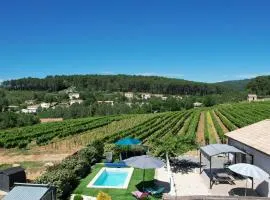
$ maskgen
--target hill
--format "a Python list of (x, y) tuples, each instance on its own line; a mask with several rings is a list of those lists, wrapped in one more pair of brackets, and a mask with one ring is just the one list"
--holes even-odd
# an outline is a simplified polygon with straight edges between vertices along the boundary
[(216, 84), (224, 87), (229, 88), (235, 91), (245, 91), (247, 89), (247, 85), (254, 79), (246, 79), (242, 80), (238, 80), (226, 81), (216, 83)]
[(219, 84), (212, 84), (199, 82), (189, 81), (181, 79), (168, 78), (162, 77), (152, 76), (118, 75), (71, 75), (69, 76), (64, 75), (60, 76), (48, 76), (44, 78), (25, 78), (5, 81), (1, 84), (4, 88), (16, 90), (26, 90), (49, 91), (59, 91), (67, 88), (73, 86), (81, 90), (99, 91), (116, 92), (144, 92), (155, 93), (168, 94), (191, 95), (199, 95), (216, 94), (220, 94), (226, 91), (226, 89), (223, 85)]
[(253, 79), (248, 83), (247, 87), (250, 92), (255, 93), (258, 95), (265, 96), (269, 96), (270, 94), (270, 77), (269, 75), (267, 76), (260, 76)]

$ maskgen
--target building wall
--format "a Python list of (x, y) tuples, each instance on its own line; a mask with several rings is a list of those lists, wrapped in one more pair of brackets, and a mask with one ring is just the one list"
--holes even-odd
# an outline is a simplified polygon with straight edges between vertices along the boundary
[[(228, 144), (233, 146), (253, 156), (253, 164), (259, 167), (270, 174), (270, 156), (259, 151), (253, 148), (239, 142), (230, 138), (228, 140)], [(254, 180), (256, 190), (260, 195), (270, 197), (270, 185), (268, 182), (264, 181), (263, 182), (258, 180)]]

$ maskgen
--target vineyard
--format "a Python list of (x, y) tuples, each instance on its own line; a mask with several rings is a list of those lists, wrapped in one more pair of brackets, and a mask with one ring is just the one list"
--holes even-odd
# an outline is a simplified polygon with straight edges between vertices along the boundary
[[(270, 102), (259, 102), (257, 103), (242, 103), (221, 105), (209, 108), (192, 109), (184, 111), (142, 115), (129, 115), (105, 117), (87, 118), (71, 120), (67, 120), (63, 122), (59, 122), (44, 124), (40, 124), (28, 127), (5, 130), (0, 131), (0, 147), (5, 148), (24, 148), (32, 144), (40, 146), (45, 145), (54, 141), (68, 137), (75, 137), (87, 133), (91, 138), (97, 135), (104, 140), (105, 143), (113, 143), (119, 139), (125, 137), (134, 137), (140, 139), (144, 145), (148, 146), (155, 155), (160, 155), (167, 151), (176, 154), (180, 154), (200, 146), (211, 143), (226, 143), (225, 133), (265, 119), (270, 117)], [(101, 128), (109, 126), (112, 122), (118, 122), (118, 127), (110, 132), (106, 128), (106, 134), (101, 131)]]
[(16, 128), (4, 131), (0, 131), (0, 147), (9, 148), (19, 147), (20, 148), (24, 148), (33, 141), (38, 145), (43, 145), (48, 143), (55, 138), (63, 138), (68, 136), (77, 134), (100, 127), (104, 126), (113, 122), (113, 121), (117, 121), (122, 119), (121, 115), (119, 117), (110, 117), (90, 118), (86, 118), (73, 120), (69, 120), (62, 122), (57, 122), (45, 124), (41, 124), (22, 128)]

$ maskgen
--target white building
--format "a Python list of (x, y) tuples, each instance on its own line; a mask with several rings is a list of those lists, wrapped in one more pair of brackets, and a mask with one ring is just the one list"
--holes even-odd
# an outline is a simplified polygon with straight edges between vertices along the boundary
[(19, 107), (20, 106), (10, 105), (8, 107), (9, 112), (10, 111), (18, 111)]
[(142, 93), (141, 96), (142, 99), (147, 100), (151, 98), (151, 94), (149, 93)]
[(72, 105), (76, 103), (80, 104), (83, 103), (83, 100), (79, 99), (71, 99), (70, 101), (70, 105)]
[(164, 101), (166, 101), (168, 98), (169, 97), (163, 96), (160, 98)]
[(98, 104), (108, 104), (112, 106), (114, 105), (114, 101), (97, 101)]
[[(241, 162), (253, 164), (259, 167), (270, 174), (270, 131), (269, 133), (270, 127), (270, 119), (264, 120), (254, 124), (244, 127), (228, 133), (226, 135), (228, 138), (228, 144), (233, 146), (241, 150), (247, 154), (247, 156), (239, 156), (235, 158), (237, 158), (237, 162)], [(255, 184), (254, 187), (259, 194), (263, 196), (270, 197), (270, 182), (256, 180), (254, 179)]]
[(50, 108), (51, 104), (49, 103), (42, 102), (40, 105), (41, 108), (46, 109)]
[(78, 93), (69, 93), (69, 98), (70, 100), (75, 99), (79, 99), (80, 98), (80, 94)]
[(257, 95), (255, 94), (248, 94), (247, 100), (248, 102), (257, 101), (258, 99), (257, 100)]
[(182, 100), (184, 98), (182, 96), (174, 95), (171, 97), (178, 99), (178, 100)]
[(124, 93), (124, 96), (129, 99), (133, 99), (134, 97), (134, 93), (132, 92), (126, 92), (128, 93)]
[(158, 98), (162, 98), (163, 96), (163, 94), (153, 94), (151, 95)]
[(197, 107), (201, 107), (203, 104), (200, 102), (196, 102), (192, 104), (194, 105), (192, 106)]
[(24, 113), (28, 114), (29, 113), (33, 113), (33, 114), (37, 113), (37, 112), (39, 105), (35, 105), (31, 106), (27, 106), (27, 108), (26, 109), (22, 109), (21, 112)]

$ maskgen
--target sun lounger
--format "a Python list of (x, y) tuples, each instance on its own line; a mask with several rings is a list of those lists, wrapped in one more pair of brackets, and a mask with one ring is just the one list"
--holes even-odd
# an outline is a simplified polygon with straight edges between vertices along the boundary
[(135, 191), (131, 193), (133, 194), (132, 195), (136, 197), (138, 199), (146, 199), (147, 198), (149, 194), (146, 192)]
[(119, 163), (105, 163), (105, 166), (108, 167), (120, 168), (127, 167), (127, 165), (126, 164), (122, 162), (117, 162)]
[(164, 187), (155, 185), (155, 186), (150, 187), (146, 187), (145, 190), (145, 191), (149, 193), (153, 196), (161, 196), (163, 193), (165, 189)]

